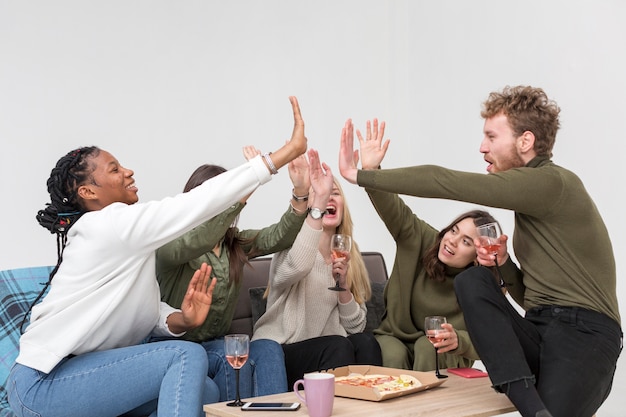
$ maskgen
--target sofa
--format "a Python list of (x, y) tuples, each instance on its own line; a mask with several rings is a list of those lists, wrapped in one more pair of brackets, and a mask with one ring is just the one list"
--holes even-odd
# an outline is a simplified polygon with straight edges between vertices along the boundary
[[(30, 305), (44, 287), (52, 268), (48, 266), (41, 266), (0, 271), (0, 332), (3, 336), (0, 340), (0, 417), (15, 417), (8, 405), (6, 383), (10, 369), (18, 354), (20, 331), (19, 327), (23, 317)], [(245, 266), (242, 287), (229, 333), (246, 333), (251, 335), (254, 323), (265, 310), (265, 301), (262, 296), (269, 277), (270, 257), (254, 258)], [(383, 256), (377, 252), (362, 252), (363, 256), (372, 284), (372, 297), (368, 302), (367, 331), (377, 327), (384, 311), (383, 294), (384, 285), (388, 277), (386, 265)]]

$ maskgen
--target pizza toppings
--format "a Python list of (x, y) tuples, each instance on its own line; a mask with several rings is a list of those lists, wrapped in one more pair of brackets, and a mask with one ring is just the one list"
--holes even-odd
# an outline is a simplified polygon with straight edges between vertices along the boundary
[(402, 375), (396, 376), (377, 374), (366, 375), (356, 374), (352, 374), (348, 376), (338, 377), (335, 380), (336, 383), (356, 386), (372, 388), (382, 393), (387, 392), (395, 392), (407, 390), (421, 386), (420, 380), (410, 375)]

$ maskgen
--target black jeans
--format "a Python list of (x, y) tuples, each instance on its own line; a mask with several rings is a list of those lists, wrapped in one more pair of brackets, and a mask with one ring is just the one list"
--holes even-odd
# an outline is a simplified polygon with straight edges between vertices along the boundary
[(522, 317), (503, 295), (490, 270), (483, 267), (473, 267), (455, 277), (455, 289), (471, 339), (488, 372), (495, 389), (503, 393), (510, 382), (525, 380), (535, 384), (541, 399), (554, 417), (588, 417), (594, 414), (607, 397), (610, 392), (618, 358), (622, 348), (622, 332), (619, 324), (604, 314), (576, 307), (558, 306), (543, 306), (531, 309)]
[(359, 333), (346, 336), (322, 336), (294, 343), (282, 345), (285, 356), (288, 389), (292, 389), (294, 382), (303, 377), (304, 373), (326, 370), (354, 364), (365, 364), (382, 366), (382, 357), (379, 345), (372, 333)]

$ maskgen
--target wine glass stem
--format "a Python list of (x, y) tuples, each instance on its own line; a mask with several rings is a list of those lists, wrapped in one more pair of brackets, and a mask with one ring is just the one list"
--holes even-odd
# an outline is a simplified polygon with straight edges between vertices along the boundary
[(497, 276), (497, 277), (499, 280), (500, 287), (504, 288), (506, 284), (505, 283), (498, 264), (497, 258), (497, 254), (494, 254), (494, 258)]
[(240, 402), (240, 389), (239, 382), (240, 370), (238, 367), (235, 371), (236, 375), (236, 402)]
[(438, 360), (438, 354), (437, 349), (438, 348), (434, 347), (435, 355), (436, 373), (437, 376), (441, 375), (440, 374)]

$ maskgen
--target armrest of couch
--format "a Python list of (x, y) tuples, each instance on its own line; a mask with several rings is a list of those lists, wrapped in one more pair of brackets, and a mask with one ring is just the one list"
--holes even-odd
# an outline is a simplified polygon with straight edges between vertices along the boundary
[(13, 416), (14, 414), (10, 411), (7, 398), (6, 382), (11, 368), (18, 354), (19, 346), (19, 339), (21, 335), (19, 327), (25, 314), (48, 280), (52, 267), (45, 266), (41, 267), (23, 268), (0, 271), (0, 331), (3, 335), (0, 339), (0, 416)]

